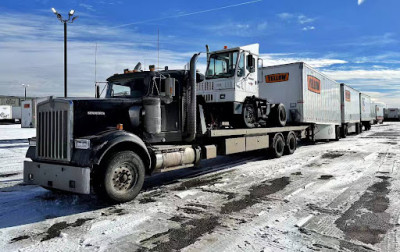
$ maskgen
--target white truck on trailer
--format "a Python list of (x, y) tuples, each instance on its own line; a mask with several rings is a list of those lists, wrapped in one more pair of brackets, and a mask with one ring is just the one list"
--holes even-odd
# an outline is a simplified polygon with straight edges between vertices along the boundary
[(354, 133), (359, 134), (361, 129), (360, 118), (360, 92), (345, 84), (341, 82), (340, 86), (341, 90), (341, 117), (342, 121), (341, 132), (342, 139), (346, 137), (348, 133)]
[(363, 93), (360, 93), (360, 117), (362, 126), (364, 126), (365, 130), (370, 130), (374, 119), (374, 107), (372, 103), (371, 98), (370, 96)]
[(292, 125), (301, 124), (310, 124), (316, 140), (326, 140), (333, 139), (338, 140), (340, 136), (341, 115), (340, 100), (340, 85), (333, 80), (302, 62), (266, 67), (262, 67), (259, 71), (258, 78), (259, 96), (273, 103), (281, 103), (285, 105), (287, 115), (288, 123)]

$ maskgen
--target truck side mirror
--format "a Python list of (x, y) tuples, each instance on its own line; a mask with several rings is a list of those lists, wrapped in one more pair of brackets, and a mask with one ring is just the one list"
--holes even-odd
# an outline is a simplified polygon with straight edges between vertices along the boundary
[(196, 73), (196, 82), (199, 83), (203, 81), (204, 81), (205, 77), (204, 74), (198, 73)]
[(249, 54), (248, 56), (247, 54), (247, 68), (251, 74), (252, 73), (255, 72), (255, 57), (254, 59), (253, 55)]

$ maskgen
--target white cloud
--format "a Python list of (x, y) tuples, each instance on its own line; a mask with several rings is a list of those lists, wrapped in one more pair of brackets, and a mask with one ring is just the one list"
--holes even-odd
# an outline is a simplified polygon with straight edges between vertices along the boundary
[(358, 0), (358, 5), (360, 5), (364, 3), (366, 1), (364, 0)]
[(261, 54), (260, 57), (262, 58), (264, 62), (264, 66), (276, 65), (285, 64), (296, 62), (304, 62), (313, 67), (316, 68), (328, 67), (333, 65), (340, 64), (346, 64), (347, 62), (348, 61), (338, 59), (322, 58), (297, 57), (293, 57), (293, 55), (291, 54)]
[(298, 22), (301, 24), (305, 24), (314, 22), (315, 19), (307, 17), (304, 15), (299, 15), (298, 18)]
[[(2, 95), (23, 95), (21, 83), (30, 84), (27, 95), (38, 96), (62, 96), (63, 92), (63, 34), (62, 25), (52, 16), (48, 17), (20, 14), (5, 14), (0, 17), (0, 86)], [(156, 35), (141, 34), (132, 29), (110, 29), (106, 26), (98, 25), (86, 25), (77, 23), (68, 27), (69, 38), (68, 45), (68, 94), (72, 96), (93, 96), (94, 78), (95, 41), (99, 41), (97, 57), (97, 81), (103, 81), (115, 73), (120, 73), (126, 68), (133, 68), (138, 61), (142, 62), (146, 68), (151, 64), (157, 64)], [(189, 61), (193, 53), (189, 52), (185, 53), (160, 49), (160, 67), (168, 65), (170, 69), (183, 69), (184, 64)], [(175, 40), (174, 38), (164, 37), (162, 41)], [(204, 64), (200, 64), (199, 68), (204, 70)], [(124, 34), (123, 41), (120, 34)]]
[(292, 19), (294, 16), (293, 14), (289, 13), (281, 13), (279, 15), (278, 13), (278, 17), (281, 19), (286, 20)]
[(313, 26), (307, 26), (305, 27), (301, 30), (306, 31), (315, 30), (315, 27)]
[(377, 69), (374, 68), (370, 69), (342, 70), (324, 70), (323, 72), (332, 78), (340, 82), (344, 82), (361, 91), (371, 95), (375, 100), (383, 102), (387, 104), (391, 107), (400, 107), (400, 69)]

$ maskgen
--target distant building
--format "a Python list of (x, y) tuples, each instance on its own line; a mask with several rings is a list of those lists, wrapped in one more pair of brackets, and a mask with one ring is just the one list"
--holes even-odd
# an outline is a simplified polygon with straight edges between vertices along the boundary
[[(21, 106), (21, 102), (24, 101), (25, 98), (24, 97), (16, 96), (6, 96), (0, 95), (0, 106), (3, 105), (10, 105), (14, 107), (18, 107)], [(27, 101), (28, 100), (34, 99), (31, 97), (27, 97)]]

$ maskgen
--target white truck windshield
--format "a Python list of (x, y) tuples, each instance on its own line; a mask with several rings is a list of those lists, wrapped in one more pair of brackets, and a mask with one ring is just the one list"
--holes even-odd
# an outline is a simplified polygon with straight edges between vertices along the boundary
[(234, 76), (236, 68), (238, 54), (237, 50), (233, 52), (227, 52), (212, 54), (210, 55), (208, 69), (207, 67), (206, 77), (207, 79), (220, 78), (226, 78)]

